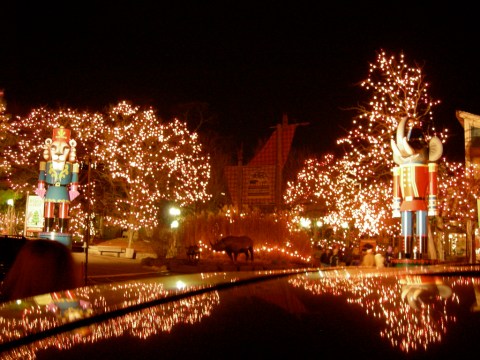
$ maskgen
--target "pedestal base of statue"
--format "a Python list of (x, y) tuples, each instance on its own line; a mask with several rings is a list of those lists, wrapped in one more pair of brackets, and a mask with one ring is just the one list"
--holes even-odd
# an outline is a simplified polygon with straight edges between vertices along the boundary
[(125, 258), (131, 259), (135, 259), (135, 250), (132, 248), (128, 248), (128, 246), (125, 250)]
[(63, 244), (69, 248), (71, 249), (72, 247), (72, 235), (68, 233), (50, 232), (40, 232), (38, 237), (42, 238), (57, 241)]

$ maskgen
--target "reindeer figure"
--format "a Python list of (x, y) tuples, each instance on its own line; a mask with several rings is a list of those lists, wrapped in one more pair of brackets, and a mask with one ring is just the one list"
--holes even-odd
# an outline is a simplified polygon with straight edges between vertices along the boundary
[(249, 258), (253, 263), (253, 241), (250, 237), (246, 236), (227, 236), (222, 238), (214, 243), (210, 242), (211, 246), (214, 251), (225, 251), (231, 260), (236, 264), (238, 254), (243, 253), (246, 255), (246, 259), (248, 262)]

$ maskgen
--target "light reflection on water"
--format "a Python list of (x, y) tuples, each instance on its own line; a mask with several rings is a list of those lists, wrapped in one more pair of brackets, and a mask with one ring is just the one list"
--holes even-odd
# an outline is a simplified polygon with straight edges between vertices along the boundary
[[(406, 353), (428, 348), (433, 344), (440, 344), (448, 333), (448, 326), (457, 321), (455, 307), (467, 307), (469, 311), (480, 312), (480, 281), (478, 277), (456, 277), (451, 280), (438, 276), (425, 276), (403, 271), (383, 271), (379, 272), (344, 269), (310, 272), (299, 272), (288, 280), (288, 288), (305, 290), (312, 296), (335, 296), (348, 305), (360, 307), (367, 315), (381, 321), (382, 327), (378, 335), (389, 342), (392, 347)], [(224, 273), (207, 273), (179, 280), (171, 276), (171, 285), (153, 280), (149, 281), (118, 283), (80, 288), (72, 292), (53, 293), (14, 303), (0, 304), (0, 314), (15, 314), (9, 317), (0, 316), (0, 344), (72, 321), (88, 318), (100, 314), (192, 291), (208, 288), (219, 279), (235, 283), (243, 276), (231, 278)], [(37, 350), (53, 348), (61, 350), (69, 349), (75, 345), (92, 343), (125, 335), (143, 339), (162, 333), (170, 333), (176, 324), (194, 324), (209, 316), (220, 303), (221, 298), (218, 291), (210, 291), (149, 307), (104, 321), (98, 322), (55, 336), (46, 338), (1, 354), (0, 359), (35, 359)], [(459, 294), (472, 293), (468, 299), (461, 299)]]
[[(479, 278), (465, 277), (451, 283), (439, 276), (427, 276), (410, 274), (400, 270), (396, 276), (388, 275), (388, 272), (365, 272), (357, 271), (350, 273), (347, 268), (342, 270), (332, 271), (319, 271), (317, 275), (310, 274), (300, 275), (288, 281), (295, 287), (304, 289), (318, 296), (327, 295), (339, 296), (346, 299), (347, 303), (361, 307), (367, 315), (381, 320), (384, 325), (379, 335), (389, 341), (392, 347), (397, 348), (406, 353), (422, 348), (426, 350), (431, 344), (441, 343), (448, 330), (448, 324), (458, 321), (452, 307), (457, 306), (466, 306), (475, 311), (480, 311), (480, 303)], [(457, 292), (460, 287), (472, 289), (476, 296), (475, 303), (462, 304)]]
[[(162, 283), (150, 282), (130, 282), (80, 288), (73, 291), (68, 291), (43, 295), (20, 301), (2, 304), (0, 308), (1, 312), (21, 313), (21, 315), (8, 319), (0, 316), (0, 344), (13, 339), (18, 339), (28, 334), (32, 334), (56, 327), (68, 322), (92, 316), (117, 309), (121, 309), (157, 299), (203, 288), (197, 285), (188, 286), (184, 283), (176, 282), (176, 288), (166, 289)], [(169, 332), (177, 324), (193, 324), (210, 315), (213, 308), (221, 302), (217, 290), (195, 296), (183, 298), (163, 305), (154, 306), (146, 309), (80, 328), (64, 334), (44, 339), (11, 351), (4, 352), (0, 355), (0, 359), (34, 359), (37, 351), (53, 347), (61, 350), (68, 349), (77, 344), (93, 343), (102, 340), (127, 334), (143, 339), (160, 332)], [(114, 302), (110, 303), (107, 299), (114, 294), (123, 294), (123, 299), (118, 303)]]

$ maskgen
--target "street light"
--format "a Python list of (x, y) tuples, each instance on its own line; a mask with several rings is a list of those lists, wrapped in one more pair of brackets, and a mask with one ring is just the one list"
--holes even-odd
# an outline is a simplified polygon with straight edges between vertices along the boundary
[(300, 222), (301, 227), (306, 228), (304, 229), (309, 229), (311, 226), (311, 220), (307, 218), (302, 218), (301, 217)]
[(170, 225), (171, 228), (174, 229), (178, 228), (179, 224), (177, 217), (180, 216), (181, 212), (179, 208), (175, 207), (171, 207), (169, 210), (169, 214), (173, 217), (173, 219)]
[(315, 223), (314, 230), (314, 243), (315, 241), (317, 245), (321, 245), (321, 241), (324, 237), (324, 233), (323, 228), (324, 224), (322, 220), (321, 219), (317, 219)]
[(178, 220), (174, 220), (170, 223), (172, 224), (170, 225), (172, 229), (175, 229), (179, 227), (179, 222)]
[(175, 207), (171, 207), (169, 210), (170, 215), (175, 216), (179, 216), (181, 213), (180, 209)]

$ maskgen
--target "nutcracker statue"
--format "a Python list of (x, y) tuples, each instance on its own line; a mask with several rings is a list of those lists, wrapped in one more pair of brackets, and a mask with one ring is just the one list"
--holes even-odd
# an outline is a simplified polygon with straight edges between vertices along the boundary
[[(437, 161), (441, 158), (443, 150), (442, 142), (438, 137), (434, 136), (427, 140), (421, 127), (415, 124), (414, 119), (402, 118), (398, 126), (396, 134), (396, 142), (392, 139), (391, 144), (394, 162), (398, 165), (393, 168), (393, 217), (401, 219), (401, 234), (403, 241), (399, 255), (401, 259), (428, 259), (427, 245), (428, 241), (427, 222), (428, 216), (438, 216), (437, 201)], [(404, 135), (408, 127), (407, 137)], [(414, 238), (414, 228), (416, 236)]]
[(40, 233), (40, 237), (59, 241), (71, 248), (71, 234), (68, 233), (69, 211), (69, 203), (79, 195), (78, 188), (78, 178), (79, 166), (76, 160), (76, 141), (70, 138), (71, 134), (70, 130), (62, 127), (53, 129), (53, 137), (46, 139), (43, 148), (43, 156), (45, 160), (40, 162), (40, 172), (38, 180), (38, 186), (34, 193), (44, 199), (44, 231)]

